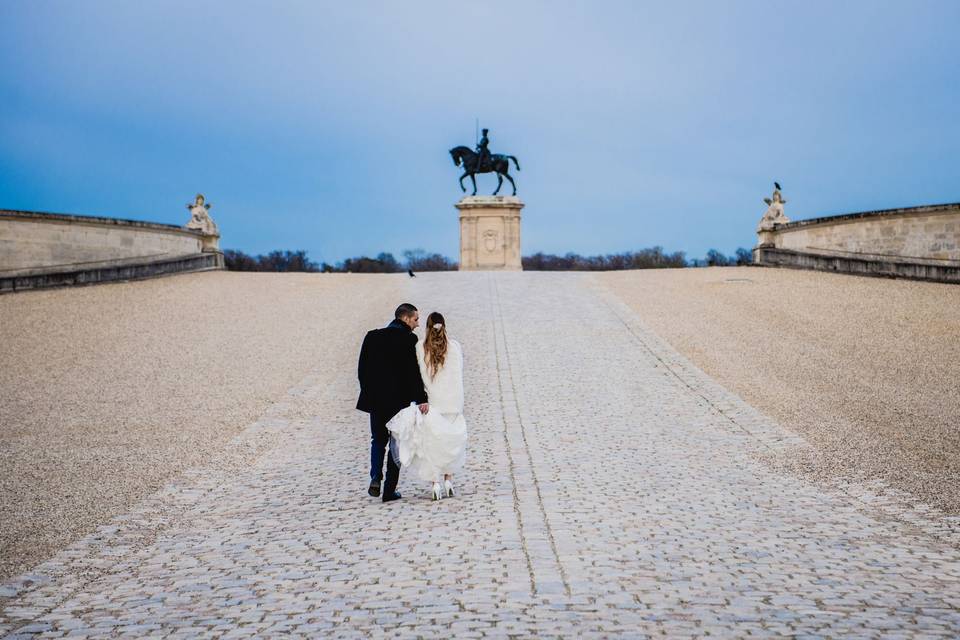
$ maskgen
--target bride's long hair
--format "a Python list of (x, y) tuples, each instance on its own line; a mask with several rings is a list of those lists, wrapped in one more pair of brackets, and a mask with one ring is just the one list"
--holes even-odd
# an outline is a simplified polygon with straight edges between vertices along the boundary
[(426, 329), (426, 334), (424, 342), (424, 357), (431, 379), (435, 376), (444, 363), (448, 346), (448, 342), (444, 317), (438, 312), (431, 312), (427, 318)]

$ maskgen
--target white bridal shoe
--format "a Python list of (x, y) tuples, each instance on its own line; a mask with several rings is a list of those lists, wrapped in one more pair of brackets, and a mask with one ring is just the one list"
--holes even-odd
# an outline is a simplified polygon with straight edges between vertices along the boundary
[(444, 482), (444, 486), (445, 492), (446, 497), (454, 497), (454, 492), (453, 485), (450, 479), (446, 479)]
[(434, 482), (432, 492), (432, 499), (435, 501), (439, 501), (441, 498), (441, 488), (439, 482)]

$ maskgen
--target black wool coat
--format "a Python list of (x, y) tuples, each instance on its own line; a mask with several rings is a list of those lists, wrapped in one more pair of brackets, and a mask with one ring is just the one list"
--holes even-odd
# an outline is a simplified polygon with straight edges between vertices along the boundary
[(361, 349), (358, 366), (358, 376), (361, 390), (356, 406), (358, 410), (390, 418), (413, 402), (420, 404), (428, 401), (419, 369), (415, 347), (418, 339), (415, 333), (399, 320), (394, 320), (387, 327), (370, 331), (366, 334)]

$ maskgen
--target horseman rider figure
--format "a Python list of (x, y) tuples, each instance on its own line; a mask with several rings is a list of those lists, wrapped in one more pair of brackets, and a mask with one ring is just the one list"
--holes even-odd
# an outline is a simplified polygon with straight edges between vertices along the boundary
[(482, 131), (482, 136), (476, 147), (478, 154), (476, 169), (478, 172), (483, 171), (484, 166), (484, 162), (490, 160), (490, 153), (488, 149), (489, 141), (487, 134), (489, 130), (485, 128)]
[(462, 191), (467, 192), (462, 180), (469, 177), (473, 185), (473, 191), (472, 195), (476, 195), (476, 174), (495, 173), (499, 183), (493, 194), (497, 196), (505, 178), (513, 188), (513, 195), (516, 196), (516, 185), (509, 173), (509, 164), (511, 160), (519, 172), (520, 166), (515, 156), (491, 152), (489, 148), (489, 129), (484, 128), (482, 132), (482, 136), (476, 145), (475, 151), (464, 145), (457, 146), (449, 150), (454, 166), (462, 168), (464, 172), (458, 181)]

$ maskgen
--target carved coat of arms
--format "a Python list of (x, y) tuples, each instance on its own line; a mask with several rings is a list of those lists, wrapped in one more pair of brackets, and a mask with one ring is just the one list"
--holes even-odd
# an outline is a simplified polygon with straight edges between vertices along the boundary
[(483, 242), (486, 250), (491, 253), (496, 251), (498, 247), (498, 232), (494, 230), (488, 230), (483, 233)]

